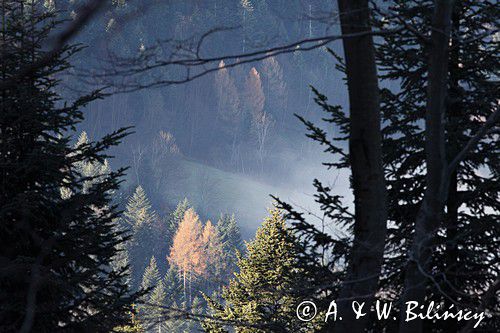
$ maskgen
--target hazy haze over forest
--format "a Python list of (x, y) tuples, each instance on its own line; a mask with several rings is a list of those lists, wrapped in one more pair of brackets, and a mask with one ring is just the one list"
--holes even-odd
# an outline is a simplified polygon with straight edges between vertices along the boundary
[[(212, 73), (189, 83), (114, 95), (90, 105), (80, 129), (86, 131), (92, 140), (123, 126), (134, 126), (134, 133), (113, 151), (112, 167), (130, 165), (122, 196), (124, 200), (138, 184), (142, 185), (159, 211), (172, 209), (179, 200), (187, 196), (203, 217), (214, 218), (221, 212), (235, 213), (245, 235), (251, 236), (272, 202), (269, 193), (314, 211), (318, 209), (313, 201), (312, 175), (324, 180), (326, 184), (335, 186), (348, 195), (348, 175), (328, 170), (320, 164), (330, 159), (318, 145), (305, 137), (305, 128), (293, 114), (298, 114), (317, 122), (323, 114), (314, 102), (310, 84), (328, 97), (333, 104), (346, 105), (346, 91), (341, 75), (334, 67), (338, 64), (325, 48), (282, 55), (262, 61), (230, 68), (223, 73)], [(125, 2), (95, 19), (79, 37), (78, 41), (91, 46), (79, 54), (75, 62), (77, 70), (103, 67), (109, 54), (127, 57), (143, 52), (161, 41), (194, 38), (213, 28), (231, 28), (231, 30), (213, 33), (203, 42), (202, 53), (205, 57), (217, 54), (231, 55), (249, 51), (279, 41), (280, 45), (303, 39), (335, 33), (339, 28), (322, 23), (335, 4), (330, 1), (273, 1), (211, 1), (145, 2), (141, 15), (136, 15), (141, 9)], [(269, 127), (261, 146), (250, 115), (256, 110), (268, 116)], [(167, 73), (161, 69), (145, 74), (153, 77)], [(329, 45), (336, 51), (342, 50), (337, 42)], [(179, 75), (173, 68), (167, 75)], [(249, 104), (245, 100), (259, 101)], [(84, 90), (90, 87), (79, 84)]]

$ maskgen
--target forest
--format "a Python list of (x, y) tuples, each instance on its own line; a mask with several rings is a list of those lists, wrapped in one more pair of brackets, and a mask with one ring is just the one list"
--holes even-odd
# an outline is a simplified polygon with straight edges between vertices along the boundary
[(0, 332), (266, 333), (271, 332), (500, 332), (500, 144), (499, 78), (500, 4), (491, 0), (1, 0), (0, 77)]

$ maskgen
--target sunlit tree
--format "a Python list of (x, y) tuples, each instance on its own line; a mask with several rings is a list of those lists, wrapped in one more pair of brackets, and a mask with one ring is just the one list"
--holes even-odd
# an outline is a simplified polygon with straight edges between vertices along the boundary
[[(222, 304), (211, 298), (206, 297), (214, 320), (208, 320), (203, 325), (206, 332), (229, 332), (231, 327), (238, 333), (291, 332), (311, 332), (316, 324), (299, 321), (296, 316), (296, 308), (301, 298), (294, 294), (304, 288), (302, 276), (304, 275), (299, 267), (297, 254), (298, 242), (287, 227), (281, 212), (277, 209), (273, 209), (257, 232), (255, 239), (247, 244), (248, 257), (239, 257), (238, 266), (240, 270), (230, 282), (229, 287), (224, 288), (222, 295), (223, 302)], [(223, 321), (228, 321), (228, 325), (220, 325)]]
[(227, 69), (223, 60), (221, 60), (219, 64), (219, 70), (217, 71), (215, 81), (218, 100), (218, 107), (217, 109), (219, 117), (225, 121), (233, 125), (239, 121), (241, 113), (240, 106), (240, 99), (234, 80)]
[(141, 288), (146, 289), (148, 289), (154, 287), (160, 280), (160, 276), (157, 265), (156, 258), (153, 255), (148, 266), (145, 270), (143, 275), (141, 284)]
[(224, 268), (224, 263), (222, 250), (222, 245), (221, 240), (217, 231), (211, 221), (207, 221), (204, 227), (202, 235), (202, 239), (204, 254), (207, 259), (206, 263), (207, 267), (205, 276), (207, 283), (206, 283), (209, 290), (216, 287), (221, 284), (221, 278), (223, 274)]
[(168, 260), (170, 264), (176, 267), (182, 276), (183, 284), (184, 299), (187, 300), (187, 295), (189, 290), (189, 300), (191, 300), (192, 293), (191, 290), (191, 283), (194, 277), (205, 274), (206, 268), (206, 259), (204, 255), (202, 237), (202, 226), (198, 216), (194, 210), (191, 208), (186, 211), (182, 220), (174, 237), (173, 242)]
[(274, 122), (271, 115), (264, 110), (266, 98), (265, 97), (259, 72), (253, 67), (250, 71), (245, 82), (245, 90), (243, 94), (244, 98), (244, 103), (246, 114), (249, 124), (250, 133), (255, 140), (257, 148), (257, 152), (262, 172), (263, 167), (263, 161), (265, 154), (265, 146), (268, 140), (271, 127)]
[(153, 209), (149, 201), (143, 188), (139, 185), (132, 196), (128, 201), (122, 220), (123, 226), (132, 232), (132, 238), (127, 244), (130, 262), (132, 267), (132, 280), (135, 286), (140, 284), (142, 273), (147, 265), (147, 261), (143, 258), (151, 258), (154, 253), (154, 248), (156, 237), (153, 226), (158, 221), (158, 217), (156, 213)]
[(262, 74), (264, 90), (266, 98), (266, 110), (274, 116), (279, 121), (279, 125), (283, 124), (287, 97), (287, 86), (283, 78), (283, 70), (276, 57), (270, 57), (262, 60)]
[(225, 284), (237, 269), (237, 253), (243, 254), (245, 247), (241, 236), (240, 229), (236, 221), (235, 215), (221, 214), (217, 222), (216, 229), (222, 248), (222, 259), (224, 268), (221, 276), (222, 282)]
[(257, 71), (255, 67), (252, 67), (247, 76), (245, 82), (245, 89), (242, 95), (243, 95), (245, 111), (251, 116), (255, 114), (258, 114), (263, 111), (265, 103), (265, 97), (259, 72)]

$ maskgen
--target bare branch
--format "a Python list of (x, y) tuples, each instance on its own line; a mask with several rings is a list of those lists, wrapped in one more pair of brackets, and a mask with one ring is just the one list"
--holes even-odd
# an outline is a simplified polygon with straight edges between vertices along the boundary
[[(195, 80), (215, 71), (235, 67), (243, 64), (257, 62), (277, 55), (308, 51), (320, 48), (334, 41), (365, 36), (381, 36), (401, 32), (403, 28), (372, 31), (365, 31), (336, 35), (331, 35), (314, 38), (308, 38), (284, 45), (262, 49), (257, 51), (212, 57), (201, 57), (201, 43), (211, 34), (218, 32), (230, 30), (235, 28), (218, 28), (211, 30), (202, 36), (201, 40), (194, 46), (194, 50), (187, 49), (180, 44), (173, 47), (174, 51), (166, 60), (153, 60), (154, 53), (149, 51), (157, 47), (148, 50), (139, 58), (124, 59), (116, 56), (110, 59), (109, 68), (104, 68), (101, 73), (90, 73), (83, 71), (75, 75), (82, 77), (90, 75), (93, 79), (103, 80), (105, 85), (116, 87), (119, 93), (126, 93), (149, 88), (183, 84)], [(156, 78), (149, 82), (142, 83), (137, 80), (137, 76), (156, 69), (174, 67), (179, 66), (185, 69), (184, 76), (178, 79)], [(117, 84), (113, 82), (113, 78), (128, 78), (128, 83)], [(82, 78), (85, 83), (92, 84), (97, 82)], [(220, 61), (224, 61), (225, 65), (219, 66)], [(193, 74), (193, 69), (201, 69)], [(130, 78), (135, 76), (135, 80)]]

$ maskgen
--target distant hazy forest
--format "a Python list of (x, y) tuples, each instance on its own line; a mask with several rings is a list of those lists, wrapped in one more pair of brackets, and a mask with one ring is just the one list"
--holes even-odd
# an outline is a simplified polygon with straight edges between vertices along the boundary
[[(121, 127), (133, 125), (135, 134), (128, 137), (123, 144), (117, 147), (113, 164), (130, 166), (125, 187), (125, 195), (129, 195), (137, 185), (142, 185), (157, 208), (169, 210), (185, 197), (194, 203), (200, 213), (208, 217), (216, 215), (220, 211), (236, 214), (244, 228), (251, 236), (270, 201), (268, 195), (281, 193), (310, 201), (304, 193), (311, 194), (310, 177), (305, 177), (311, 168), (320, 169), (321, 157), (319, 148), (304, 137), (304, 127), (293, 115), (297, 113), (315, 120), (321, 117), (308, 85), (313, 85), (337, 101), (344, 103), (346, 96), (342, 88), (341, 74), (335, 70), (335, 62), (324, 48), (308, 52), (297, 52), (284, 56), (278, 56), (213, 73), (184, 85), (163, 87), (124, 94), (118, 94), (89, 105), (85, 120), (79, 127), (94, 139)], [(248, 2), (228, 1), (174, 1), (166, 3), (151, 2), (142, 13), (140, 5), (124, 1), (94, 20), (76, 40), (91, 46), (79, 53), (74, 64), (78, 68), (99, 68), (110, 52), (122, 57), (140, 54), (141, 49), (154, 45), (157, 40), (173, 39), (180, 40), (198, 36), (214, 28), (241, 27), (212, 34), (204, 43), (204, 55), (237, 54), (275, 43), (285, 43), (338, 31), (338, 27), (329, 26), (317, 18), (333, 10), (332, 1), (252, 1)], [(159, 73), (147, 73), (152, 76)]]

